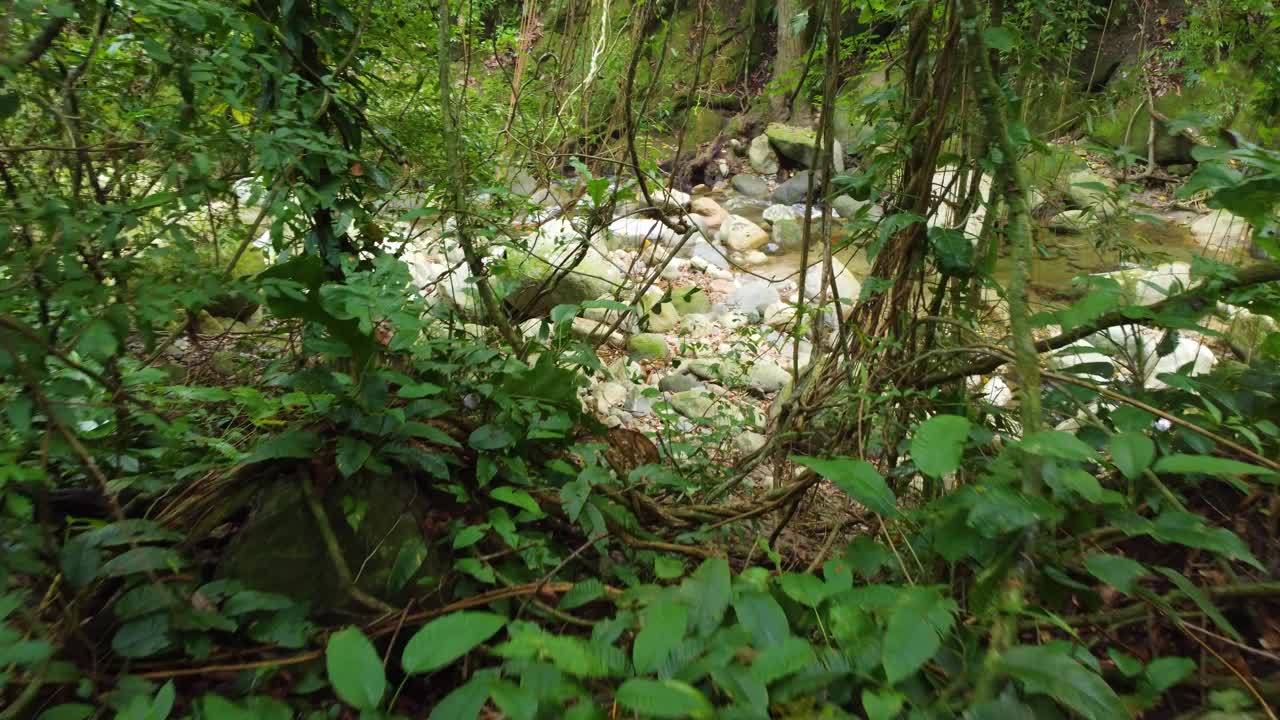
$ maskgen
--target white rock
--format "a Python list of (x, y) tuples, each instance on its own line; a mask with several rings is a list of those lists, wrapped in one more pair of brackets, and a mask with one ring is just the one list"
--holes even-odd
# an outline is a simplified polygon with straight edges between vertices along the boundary
[(730, 306), (736, 307), (748, 312), (761, 312), (767, 307), (781, 300), (778, 291), (772, 283), (759, 278), (751, 278), (742, 282), (730, 295), (727, 301)]
[(763, 394), (771, 394), (780, 390), (791, 378), (790, 373), (782, 368), (777, 362), (767, 358), (762, 358), (753, 364), (747, 375), (747, 383), (749, 387)]
[(653, 207), (663, 212), (679, 213), (687, 209), (692, 199), (690, 195), (680, 190), (663, 188), (650, 191), (650, 196), (653, 201)]
[(732, 441), (734, 447), (740, 454), (745, 456), (755, 453), (765, 446), (767, 439), (764, 435), (750, 431), (746, 431), (735, 434)]
[(1251, 237), (1251, 227), (1247, 221), (1224, 210), (1220, 210), (1203, 216), (1192, 223), (1191, 231), (1201, 246), (1210, 250), (1225, 250), (1247, 248)]
[(729, 213), (713, 199), (708, 197), (699, 197), (690, 202), (689, 208), (695, 219), (701, 219), (704, 230), (716, 231), (728, 217)]
[(768, 175), (777, 173), (780, 167), (778, 157), (767, 136), (759, 135), (752, 140), (748, 149), (748, 159), (752, 169), (761, 174)]
[(753, 250), (743, 253), (742, 263), (748, 267), (755, 267), (766, 264), (769, 260), (768, 256), (758, 250)]
[(769, 241), (769, 235), (760, 227), (748, 219), (739, 215), (729, 215), (721, 227), (716, 239), (732, 250), (743, 252), (757, 249)]
[(1186, 290), (1192, 288), (1191, 269), (1188, 263), (1176, 262), (1158, 265), (1152, 268), (1130, 268), (1098, 275), (1116, 280), (1134, 304), (1149, 305)]
[[(856, 301), (861, 293), (861, 285), (858, 279), (840, 259), (832, 257), (832, 270), (836, 280), (836, 289), (844, 307), (849, 307), (844, 301)], [(810, 298), (817, 297), (822, 287), (823, 274), (823, 265), (819, 263), (812, 266), (805, 273), (805, 295)], [(829, 289), (827, 297), (831, 297)]]
[(779, 204), (774, 204), (765, 209), (762, 214), (763, 219), (772, 223), (785, 219), (798, 219), (802, 215), (789, 205)]
[(656, 244), (669, 245), (678, 241), (680, 236), (668, 227), (656, 219), (630, 217), (616, 220), (609, 224), (608, 229), (609, 234), (624, 248), (638, 248), (648, 244)]
[(781, 328), (786, 326), (793, 322), (797, 314), (797, 309), (793, 306), (779, 302), (775, 302), (766, 307), (763, 313), (763, 320), (766, 325), (775, 328)]

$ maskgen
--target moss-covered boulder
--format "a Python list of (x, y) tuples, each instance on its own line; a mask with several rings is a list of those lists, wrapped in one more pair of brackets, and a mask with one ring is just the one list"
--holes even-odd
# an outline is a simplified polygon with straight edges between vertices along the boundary
[(632, 358), (637, 359), (661, 359), (669, 356), (669, 350), (665, 336), (658, 333), (641, 333), (631, 337), (627, 342), (627, 348)]
[[(1180, 90), (1167, 92), (1153, 99), (1156, 112), (1154, 154), (1159, 165), (1191, 164), (1194, 142), (1182, 133), (1174, 133), (1164, 118), (1174, 121), (1194, 115), (1201, 133), (1211, 136), (1221, 129), (1230, 128), (1250, 140), (1263, 143), (1280, 138), (1280, 124), (1275, 116), (1259, 109), (1266, 104), (1257, 102), (1263, 91), (1257, 80), (1257, 71), (1228, 61), (1200, 75), (1191, 76)], [(1122, 67), (1108, 85), (1108, 94), (1113, 100), (1112, 105), (1092, 120), (1088, 128), (1091, 139), (1113, 148), (1123, 148), (1142, 158), (1146, 157), (1152, 120), (1141, 84), (1141, 70), (1138, 66)]]
[[(813, 129), (786, 125), (781, 123), (771, 123), (766, 127), (765, 134), (771, 144), (781, 155), (806, 168), (814, 168), (817, 163), (818, 154), (817, 135)], [(837, 139), (833, 147), (833, 161), (835, 170), (841, 173), (844, 169), (844, 157), (842, 144)]]
[(720, 133), (725, 124), (725, 118), (712, 108), (701, 107), (689, 108), (684, 129), (684, 147), (691, 148), (715, 140)]
[[(334, 609), (348, 605), (347, 589), (343, 585), (321, 536), (319, 525), (309, 508), (300, 483), (295, 477), (282, 477), (265, 483), (255, 495), (249, 519), (220, 564), (220, 575), (236, 579), (253, 589), (285, 595), (308, 603), (316, 610)], [(367, 477), (331, 489), (320, 499), (349, 569), (359, 573), (357, 584), (367, 593), (391, 600), (409, 589), (411, 576), (432, 573), (414, 502), (422, 498), (410, 482), (388, 477)], [(401, 553), (414, 554), (418, 557), (402, 558)]]
[(671, 302), (680, 315), (699, 314), (708, 314), (711, 309), (711, 302), (708, 296), (698, 287), (676, 287), (671, 289)]
[(662, 302), (662, 293), (656, 290), (649, 290), (641, 300), (642, 314), (640, 324), (640, 329), (658, 333), (670, 332), (680, 324), (680, 314), (675, 305), (670, 301)]
[(579, 304), (585, 301), (614, 293), (623, 281), (621, 271), (594, 247), (583, 247), (585, 240), (566, 220), (557, 219), (549, 222), (527, 240), (526, 248), (510, 248), (504, 266), (505, 301), (526, 315), (544, 315), (559, 304)]

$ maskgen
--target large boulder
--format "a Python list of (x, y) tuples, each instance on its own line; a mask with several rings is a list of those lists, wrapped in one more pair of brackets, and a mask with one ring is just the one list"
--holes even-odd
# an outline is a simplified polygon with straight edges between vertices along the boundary
[(722, 225), (718, 234), (718, 240), (733, 251), (744, 252), (757, 249), (769, 241), (769, 235), (760, 227), (744, 217), (737, 215), (730, 215)]
[(1066, 194), (1073, 204), (1080, 209), (1093, 210), (1097, 213), (1112, 214), (1116, 207), (1116, 201), (1113, 194), (1116, 188), (1115, 181), (1088, 169), (1074, 171), (1067, 177)]
[(1225, 210), (1218, 210), (1200, 217), (1192, 223), (1190, 229), (1199, 244), (1206, 250), (1217, 251), (1243, 249), (1249, 246), (1251, 235), (1251, 227), (1248, 221)]
[(711, 198), (707, 197), (699, 197), (691, 201), (689, 208), (696, 222), (700, 217), (702, 228), (706, 231), (714, 231), (719, 229), (729, 214), (721, 205)]
[(641, 300), (641, 305), (644, 312), (639, 325), (644, 330), (657, 333), (664, 333), (675, 329), (680, 324), (680, 314), (673, 302), (661, 302), (662, 293), (656, 290), (649, 290)]
[(794, 220), (801, 217), (801, 213), (790, 205), (774, 204), (766, 208), (762, 214), (762, 218), (766, 221), (773, 223), (783, 220), (790, 219)]
[(746, 380), (748, 387), (761, 394), (768, 395), (779, 391), (791, 379), (791, 375), (772, 359), (766, 358), (761, 358), (754, 363), (748, 373)]
[(740, 193), (752, 198), (763, 199), (768, 197), (769, 191), (767, 183), (759, 177), (753, 175), (743, 174), (737, 174), (732, 177), (730, 182), (732, 187)]
[[(803, 171), (796, 174), (790, 179), (778, 186), (774, 191), (771, 197), (774, 204), (793, 205), (804, 203), (809, 194), (809, 171)], [(816, 197), (821, 188), (821, 177), (814, 177), (812, 194)]]
[(1100, 274), (1100, 276), (1115, 280), (1119, 285), (1127, 300), (1136, 305), (1149, 305), (1189, 289), (1193, 284), (1190, 264), (1182, 262), (1161, 264), (1151, 268), (1136, 267)]
[(550, 280), (581, 253), (586, 240), (566, 220), (557, 218), (543, 225), (528, 241), (527, 248), (509, 248), (505, 265), (510, 287), (505, 296), (506, 301), (526, 314), (543, 315), (559, 304), (577, 304), (605, 295), (612, 295), (623, 282), (622, 272), (594, 247), (588, 246), (580, 261), (554, 283), (549, 285)]
[(748, 157), (749, 163), (753, 170), (760, 174), (769, 175), (777, 173), (780, 168), (779, 159), (767, 136), (759, 135), (751, 141), (748, 151)]
[[(782, 252), (799, 251), (803, 246), (803, 221), (796, 218), (787, 218), (774, 221), (771, 228), (771, 236), (773, 243), (777, 244)], [(811, 240), (818, 234), (816, 227), (811, 227)]]
[[(857, 300), (861, 292), (861, 285), (859, 280), (845, 264), (837, 258), (831, 258), (832, 270), (836, 280), (836, 288), (842, 303)], [(817, 263), (809, 268), (805, 275), (805, 296), (812, 298), (818, 296), (822, 286), (823, 274), (823, 263)], [(827, 297), (831, 297), (829, 290)]]
[(647, 359), (659, 359), (668, 357), (669, 351), (665, 335), (657, 333), (642, 333), (632, 336), (627, 342), (627, 348), (632, 358), (640, 360)]
[(759, 313), (772, 304), (780, 302), (780, 296), (778, 292), (769, 281), (758, 278), (752, 278), (742, 282), (740, 286), (735, 289), (728, 299), (728, 304), (751, 313)]
[(638, 249), (648, 244), (672, 245), (679, 240), (680, 235), (658, 220), (646, 218), (628, 217), (612, 221), (607, 228), (610, 248)]
[(684, 130), (684, 146), (688, 148), (695, 148), (699, 145), (715, 140), (725, 124), (725, 118), (713, 109), (703, 106), (690, 108)]
[(708, 314), (711, 309), (711, 302), (707, 295), (698, 287), (672, 287), (671, 292), (671, 303), (680, 315), (701, 314)]
[[(819, 152), (816, 133), (811, 129), (787, 125), (780, 123), (770, 123), (766, 128), (765, 134), (772, 145), (781, 155), (804, 167), (813, 169), (817, 163)], [(843, 146), (836, 139), (833, 143), (833, 166), (836, 172), (843, 172), (844, 168)]]

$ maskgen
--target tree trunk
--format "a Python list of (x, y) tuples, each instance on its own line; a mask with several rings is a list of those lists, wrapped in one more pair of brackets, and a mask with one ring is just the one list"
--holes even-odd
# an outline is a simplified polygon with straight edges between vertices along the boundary
[[(770, 90), (770, 110), (774, 117), (797, 124), (806, 124), (811, 120), (812, 110), (803, 92), (796, 92), (796, 85), (800, 82), (805, 61), (806, 37), (805, 27), (797, 27), (797, 18), (808, 10), (806, 0), (777, 0), (777, 41), (773, 77)], [(787, 108), (787, 100), (794, 97), (791, 107)]]

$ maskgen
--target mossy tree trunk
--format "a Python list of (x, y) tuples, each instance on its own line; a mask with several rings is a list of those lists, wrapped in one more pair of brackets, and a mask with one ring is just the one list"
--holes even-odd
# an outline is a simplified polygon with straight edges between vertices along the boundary
[[(806, 40), (805, 24), (798, 19), (810, 9), (806, 0), (777, 0), (777, 38), (774, 68), (770, 90), (770, 110), (773, 117), (799, 124), (808, 123), (812, 116), (812, 110), (803, 92), (796, 92), (796, 84), (801, 82), (805, 62)], [(792, 99), (790, 108), (786, 107), (789, 99)]]

